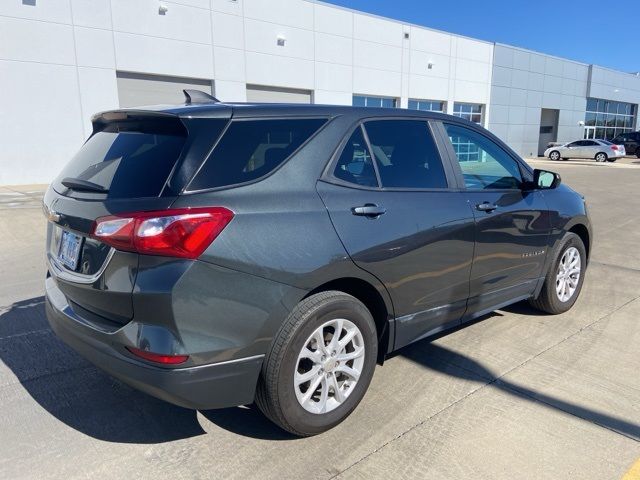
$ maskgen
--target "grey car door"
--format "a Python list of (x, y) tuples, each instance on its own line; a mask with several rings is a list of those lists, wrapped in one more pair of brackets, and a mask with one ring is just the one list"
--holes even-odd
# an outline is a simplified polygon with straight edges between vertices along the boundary
[(428, 122), (423, 120), (387, 119), (368, 121), (350, 134), (337, 154), (327, 176), (317, 184), (317, 189), (327, 208), (336, 230), (348, 253), (358, 266), (376, 276), (390, 293), (394, 306), (396, 322), (394, 348), (398, 348), (450, 324), (457, 324), (464, 313), (469, 292), (469, 277), (474, 245), (474, 218), (463, 192), (449, 187), (453, 172), (450, 163), (442, 163)]
[(504, 148), (478, 128), (447, 122), (444, 126), (450, 141), (450, 154), (455, 158), (467, 198), (474, 211), (476, 222), (475, 251), (470, 280), (470, 296), (466, 318), (471, 318), (517, 300), (529, 297), (544, 274), (543, 270), (551, 228), (548, 207), (541, 192), (523, 187), (525, 178), (519, 162)]

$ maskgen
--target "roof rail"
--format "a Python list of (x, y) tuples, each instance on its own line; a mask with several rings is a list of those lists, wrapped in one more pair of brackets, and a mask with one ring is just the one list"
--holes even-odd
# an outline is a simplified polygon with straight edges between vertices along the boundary
[(207, 93), (199, 90), (188, 89), (184, 89), (183, 92), (185, 96), (185, 104), (220, 103), (218, 99)]

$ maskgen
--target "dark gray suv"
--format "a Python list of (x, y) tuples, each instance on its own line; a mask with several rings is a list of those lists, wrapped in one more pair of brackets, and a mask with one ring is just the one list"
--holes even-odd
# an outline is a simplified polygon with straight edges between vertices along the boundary
[(591, 246), (591, 230), (583, 197), (561, 183), (557, 174), (532, 169), (493, 134), (476, 124), (448, 115), (416, 111), (307, 105), (223, 104), (193, 92), (185, 105), (104, 112), (93, 117), (93, 134), (47, 190), (43, 207), (48, 218), (46, 308), (50, 324), (59, 337), (100, 368), (144, 392), (187, 408), (208, 409), (255, 403), (271, 420), (295, 435), (313, 435), (335, 426), (353, 411), (365, 394), (377, 363), (394, 350), (522, 299), (551, 314), (569, 310), (580, 294)]

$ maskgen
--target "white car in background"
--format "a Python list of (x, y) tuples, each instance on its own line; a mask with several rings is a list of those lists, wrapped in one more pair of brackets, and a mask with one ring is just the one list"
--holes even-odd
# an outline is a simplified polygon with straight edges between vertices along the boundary
[(619, 158), (626, 156), (625, 147), (621, 145), (616, 145), (606, 140), (598, 139), (585, 139), (557, 146), (552, 146), (545, 150), (544, 155), (552, 160), (566, 160), (571, 158), (590, 159), (594, 159), (598, 162), (614, 162)]

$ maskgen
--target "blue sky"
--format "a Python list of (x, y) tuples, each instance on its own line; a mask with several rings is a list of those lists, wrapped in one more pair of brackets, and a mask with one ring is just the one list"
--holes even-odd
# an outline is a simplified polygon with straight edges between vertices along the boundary
[(324, 0), (330, 3), (471, 37), (508, 44), (628, 72), (640, 72), (640, 0), (593, 1), (552, 0), (444, 0)]

